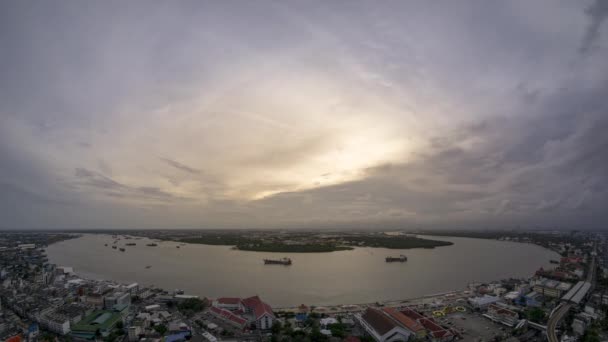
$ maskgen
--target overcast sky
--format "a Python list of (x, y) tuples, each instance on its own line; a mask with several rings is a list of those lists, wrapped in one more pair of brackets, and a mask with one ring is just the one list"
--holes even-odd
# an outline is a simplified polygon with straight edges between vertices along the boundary
[(166, 228), (383, 227), (502, 228), (509, 227), (606, 228), (608, 216), (608, 1), (482, 1), (9, 1), (0, 1), (0, 227), (7, 229), (36, 228)]

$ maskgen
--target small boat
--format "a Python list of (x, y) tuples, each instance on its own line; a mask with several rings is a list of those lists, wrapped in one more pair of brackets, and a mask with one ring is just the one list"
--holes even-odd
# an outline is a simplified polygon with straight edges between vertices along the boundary
[(145, 245), (148, 246), (152, 246), (150, 247), (159, 246), (155, 243), (149, 243)]
[(386, 257), (386, 262), (403, 262), (407, 261), (407, 257), (405, 255), (401, 255), (398, 257)]
[(151, 268), (151, 266), (149, 265), (144, 267), (147, 269)]
[(179, 244), (178, 246), (177, 244), (176, 248), (180, 248)]
[(120, 248), (118, 249), (122, 252), (125, 252), (125, 248)]
[(291, 265), (292, 263), (291, 259), (289, 258), (284, 258), (276, 260), (274, 259), (264, 259), (264, 264), (277, 265)]
[(107, 242), (104, 246), (108, 247), (106, 246), (108, 246)]
[(134, 246), (137, 244), (135, 243), (127, 243), (124, 245), (129, 246)]
[(550, 263), (555, 264), (559, 264), (559, 261), (555, 260), (550, 260)]
[(113, 245), (112, 247), (113, 249), (117, 249), (117, 246)]

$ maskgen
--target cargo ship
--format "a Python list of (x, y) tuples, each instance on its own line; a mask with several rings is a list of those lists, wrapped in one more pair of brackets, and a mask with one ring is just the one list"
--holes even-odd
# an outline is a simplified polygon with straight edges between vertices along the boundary
[(386, 262), (403, 262), (407, 261), (407, 257), (405, 255), (401, 255), (398, 257), (386, 257)]
[(289, 258), (284, 258), (276, 260), (272, 259), (264, 259), (264, 264), (277, 265), (291, 265), (292, 263), (291, 259)]

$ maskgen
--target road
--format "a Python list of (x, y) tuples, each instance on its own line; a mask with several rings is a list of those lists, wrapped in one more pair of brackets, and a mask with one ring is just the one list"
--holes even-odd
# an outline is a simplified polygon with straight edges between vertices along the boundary
[[(547, 336), (549, 342), (559, 342), (556, 331), (557, 326), (561, 321), (568, 311), (572, 308), (573, 304), (571, 303), (563, 303), (562, 306), (557, 309), (550, 318), (547, 325)], [(594, 276), (596, 268), (596, 258), (594, 255), (590, 263), (586, 281), (592, 283), (592, 288), (590, 292), (592, 291), (594, 282)]]
[(556, 328), (558, 324), (563, 318), (573, 305), (570, 303), (564, 303), (559, 309), (555, 311), (549, 320), (547, 326), (547, 334), (549, 342), (559, 342), (559, 338), (557, 337)]

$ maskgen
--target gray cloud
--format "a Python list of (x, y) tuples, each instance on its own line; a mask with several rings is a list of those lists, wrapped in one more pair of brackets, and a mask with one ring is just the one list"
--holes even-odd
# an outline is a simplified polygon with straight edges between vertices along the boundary
[(167, 192), (163, 191), (159, 187), (143, 186), (131, 186), (120, 183), (110, 178), (99, 173), (82, 168), (76, 168), (74, 174), (78, 181), (77, 184), (87, 189), (92, 190), (105, 196), (123, 198), (154, 201), (164, 201), (169, 202), (175, 200), (186, 200), (186, 198), (179, 198)]
[(0, 2), (0, 156), (0, 214), (4, 226), (25, 227), (117, 228), (278, 227), (342, 226), (346, 227), (425, 226), (491, 227), (524, 226), (603, 227), (608, 219), (601, 205), (607, 201), (606, 118), (608, 61), (589, 53), (599, 45), (607, 10), (605, 1), (594, 1), (592, 5), (568, 1), (455, 2), (439, 6), (425, 1), (383, 3), (353, 2), (346, 5), (327, 2), (280, 3), (262, 1), (250, 6), (239, 3), (176, 3), (160, 6), (133, 2), (126, 6), (103, 2), (85, 5), (62, 0), (52, 3)]
[(580, 52), (584, 54), (588, 53), (593, 47), (593, 44), (598, 40), (600, 35), (600, 31), (602, 24), (608, 17), (608, 2), (601, 0), (595, 0), (586, 10), (585, 12), (588, 16), (590, 21), (583, 37), (582, 44), (581, 42)]
[(159, 159), (171, 166), (182, 171), (193, 174), (197, 174), (201, 173), (201, 171), (197, 169), (188, 166), (171, 159), (163, 157), (159, 157)]

